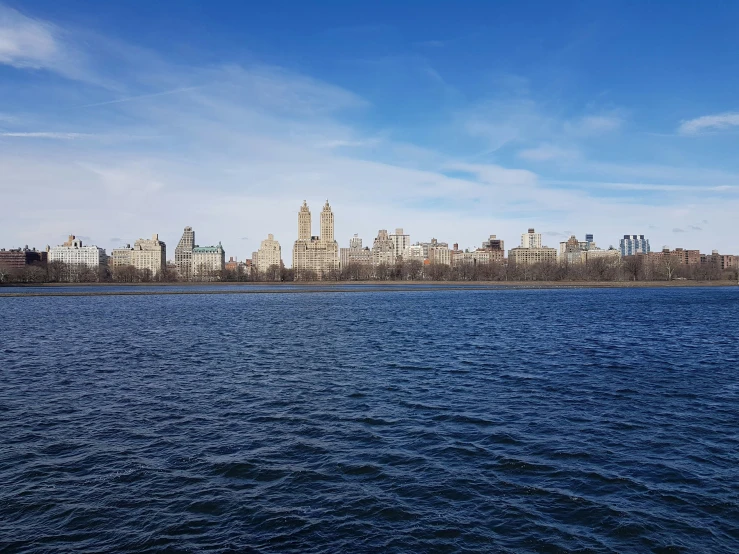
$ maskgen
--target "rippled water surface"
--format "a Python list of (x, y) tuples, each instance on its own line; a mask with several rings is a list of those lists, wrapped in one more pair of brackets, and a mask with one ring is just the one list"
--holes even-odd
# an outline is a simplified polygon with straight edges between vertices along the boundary
[(739, 288), (702, 289), (335, 292), (296, 294), (0, 298), (0, 551), (405, 552), (589, 551), (735, 552), (739, 544)]

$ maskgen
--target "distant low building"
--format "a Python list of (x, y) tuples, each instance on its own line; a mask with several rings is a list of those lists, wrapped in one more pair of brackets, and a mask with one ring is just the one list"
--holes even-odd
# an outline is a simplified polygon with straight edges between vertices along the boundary
[(107, 257), (104, 249), (96, 246), (84, 246), (81, 239), (77, 239), (74, 235), (70, 235), (68, 240), (60, 246), (51, 247), (48, 251), (48, 263), (60, 262), (70, 266), (83, 266), (94, 269), (107, 265)]
[(194, 246), (192, 250), (191, 269), (192, 279), (200, 281), (211, 281), (216, 279), (219, 273), (225, 269), (225, 252), (220, 242), (215, 246)]
[(6, 250), (4, 249), (0, 250), (0, 267), (10, 270), (22, 269), (27, 266), (34, 265), (46, 265), (47, 261), (47, 252), (29, 248), (26, 246), (22, 248)]
[(508, 257), (508, 262), (519, 265), (532, 264), (544, 262), (557, 262), (558, 258), (557, 251), (555, 248), (544, 247), (538, 248), (526, 248), (518, 247), (509, 250)]

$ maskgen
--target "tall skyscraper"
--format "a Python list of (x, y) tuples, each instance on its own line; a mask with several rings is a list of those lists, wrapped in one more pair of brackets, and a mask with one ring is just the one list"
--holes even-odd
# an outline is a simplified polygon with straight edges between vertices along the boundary
[(314, 276), (319, 279), (325, 278), (329, 272), (339, 269), (339, 247), (334, 238), (334, 215), (327, 199), (321, 213), (320, 224), (320, 236), (311, 236), (311, 213), (305, 200), (298, 213), (298, 238), (295, 242), (293, 250), (293, 265), (296, 280)]
[(300, 209), (298, 217), (298, 240), (303, 241), (309, 241), (311, 238), (311, 213), (305, 200), (304, 201)]
[(620, 242), (620, 251), (622, 257), (638, 254), (648, 254), (650, 250), (649, 240), (643, 235), (624, 235)]
[(175, 264), (179, 273), (181, 278), (185, 280), (190, 280), (192, 267), (192, 253), (195, 242), (195, 234), (192, 228), (188, 226), (183, 229), (185, 230), (175, 250)]
[(334, 216), (327, 199), (326, 202), (321, 213), (320, 220), (320, 238), (327, 243), (335, 242), (334, 237)]

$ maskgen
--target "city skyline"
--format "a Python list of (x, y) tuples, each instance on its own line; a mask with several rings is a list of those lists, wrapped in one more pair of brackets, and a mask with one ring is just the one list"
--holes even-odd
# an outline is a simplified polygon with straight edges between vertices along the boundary
[(25, 4), (0, 0), (0, 199), (18, 208), (5, 213), (1, 241), (6, 246), (60, 244), (71, 232), (109, 251), (156, 231), (168, 245), (176, 245), (185, 224), (199, 230), (202, 244), (223, 243), (228, 252), (246, 259), (270, 232), (287, 247), (294, 238), (293, 200), (304, 198), (317, 207), (329, 196), (338, 214), (335, 231), (341, 245), (356, 232), (369, 242), (380, 228), (402, 228), (418, 239), (437, 238), (471, 247), (492, 232), (509, 240), (532, 225), (554, 246), (574, 234), (595, 233), (605, 247), (625, 234), (647, 234), (653, 246), (736, 252), (735, 218), (739, 210), (739, 161), (735, 156), (739, 126), (735, 92), (739, 77), (728, 70), (739, 41), (731, 26), (739, 6), (663, 6), (559, 3), (505, 4), (474, 2), (454, 7), (456, 18), (441, 17), (447, 8), (430, 2), (422, 12), (397, 4), (309, 6), (287, 2), (250, 11), (247, 6), (132, 2), (96, 10), (81, 2), (57, 3), (46, 0)]
[[(339, 250), (349, 250), (353, 243), (362, 244), (371, 251), (375, 250), (378, 238), (392, 243), (397, 235), (393, 233), (402, 233), (404, 248), (399, 248), (391, 243), (391, 250), (396, 253), (406, 250), (408, 246), (417, 246), (435, 241), (451, 250), (453, 245), (458, 247), (458, 251), (475, 250), (480, 249), (480, 242), (497, 237), (499, 242), (510, 244), (509, 248), (501, 248), (506, 260), (511, 249), (535, 247), (558, 250), (571, 239), (578, 238), (581, 244), (588, 244), (596, 235), (598, 249), (606, 250), (611, 249), (628, 255), (629, 250), (623, 251), (622, 240), (640, 237), (653, 252), (659, 252), (665, 249), (707, 252), (718, 252), (716, 247), (700, 248), (691, 248), (682, 244), (658, 245), (651, 241), (648, 233), (625, 233), (615, 237), (602, 237), (591, 232), (573, 232), (566, 235), (554, 236), (545, 232), (535, 232), (535, 228), (529, 226), (527, 231), (523, 231), (511, 238), (495, 233), (478, 237), (477, 243), (466, 245), (452, 238), (446, 238), (442, 233), (433, 233), (429, 236), (420, 237), (407, 231), (403, 228), (394, 227), (394, 232), (381, 227), (366, 237), (358, 233), (346, 236), (344, 240), (336, 239), (338, 248), (335, 254), (339, 260)], [(262, 233), (263, 238), (257, 241), (260, 247), (247, 254), (235, 253), (233, 248), (227, 244), (222, 250), (235, 261), (253, 260), (257, 250), (265, 247), (265, 243), (273, 241), (279, 250), (281, 241), (285, 244), (297, 244), (302, 240), (319, 238), (329, 229), (330, 241), (335, 239), (335, 214), (327, 199), (323, 205), (323, 215), (327, 209), (331, 215), (330, 226), (326, 228), (321, 217), (318, 236), (313, 234), (308, 201), (304, 200), (300, 209), (293, 213), (293, 219), (298, 215), (298, 227), (293, 232), (293, 237), (281, 238), (270, 232)], [(198, 245), (199, 240), (194, 239), (195, 226), (187, 225), (178, 232), (179, 239), (164, 239), (161, 243), (173, 245), (167, 252), (166, 261), (178, 265), (179, 252), (184, 240), (189, 240), (190, 248)], [(70, 242), (74, 237), (79, 241), (84, 241), (85, 245), (103, 248), (109, 257), (113, 257), (115, 252), (131, 248), (129, 241), (109, 249), (102, 246), (87, 236), (71, 233), (64, 236)], [(35, 248), (41, 251), (46, 247), (61, 246), (62, 242), (52, 244), (48, 240), (45, 246), (33, 245), (26, 241), (23, 246), (0, 244), (2, 249)], [(280, 254), (283, 265), (292, 268), (294, 259), (294, 246)], [(307, 224), (301, 224), (301, 218), (303, 213), (307, 214)], [(734, 255), (734, 249), (720, 252)], [(213, 245), (217, 242), (220, 249), (223, 240), (214, 240)], [(190, 258), (186, 258), (185, 266), (190, 267)], [(135, 243), (146, 240), (140, 237)], [(159, 239), (157, 232), (154, 239)], [(520, 241), (514, 237), (520, 237)]]

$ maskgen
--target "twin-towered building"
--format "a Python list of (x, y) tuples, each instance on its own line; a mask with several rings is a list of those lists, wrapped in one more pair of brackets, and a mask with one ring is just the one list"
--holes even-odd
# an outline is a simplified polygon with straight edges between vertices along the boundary
[(332, 272), (339, 271), (339, 248), (334, 236), (334, 215), (327, 199), (320, 216), (320, 234), (316, 236), (312, 235), (312, 225), (311, 212), (305, 200), (298, 213), (298, 239), (294, 242), (293, 253), (293, 267), (296, 279), (313, 278), (322, 279), (327, 277)]

